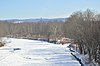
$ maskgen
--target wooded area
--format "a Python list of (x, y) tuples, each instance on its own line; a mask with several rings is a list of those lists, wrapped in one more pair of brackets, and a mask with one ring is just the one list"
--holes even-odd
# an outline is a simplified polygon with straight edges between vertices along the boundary
[(48, 35), (55, 37), (63, 36), (63, 28), (64, 22), (30, 22), (32, 23), (28, 22), (30, 23), (26, 22), (18, 23), (7, 22), (3, 21), (5, 22), (0, 22), (0, 27), (1, 33), (0, 31), (0, 36), (5, 36), (20, 37), (29, 37), (40, 36), (44, 36), (48, 37)]
[(92, 62), (94, 60), (100, 64), (100, 14), (96, 14), (95, 12), (88, 9), (87, 10), (83, 12), (79, 11), (74, 13), (69, 17), (67, 22), (65, 22), (65, 28), (66, 26), (65, 31), (66, 37), (72, 38), (73, 39), (77, 41), (78, 47), (80, 51), (79, 50), (80, 54), (84, 54), (84, 55), (88, 54), (89, 58), (88, 57), (89, 62), (86, 63), (88, 63)]

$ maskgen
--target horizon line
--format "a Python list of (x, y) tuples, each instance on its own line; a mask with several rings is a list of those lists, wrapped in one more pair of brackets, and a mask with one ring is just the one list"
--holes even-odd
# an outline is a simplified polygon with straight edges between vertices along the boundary
[(21, 20), (26, 19), (51, 19), (64, 18), (69, 18), (67, 17), (35, 17), (31, 18), (6, 18), (0, 19), (1, 20), (12, 20), (17, 19)]

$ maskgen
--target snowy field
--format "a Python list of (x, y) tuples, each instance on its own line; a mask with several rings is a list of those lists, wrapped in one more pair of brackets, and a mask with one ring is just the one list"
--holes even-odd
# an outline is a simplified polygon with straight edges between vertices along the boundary
[(64, 45), (59, 45), (46, 42), (38, 41), (34, 40), (22, 39), (9, 38), (8, 40), (7, 38), (7, 42), (10, 42), (8, 43), (3, 47), (0, 48), (0, 66), (81, 66), (77, 60), (76, 62), (76, 60), (70, 53), (72, 52), (70, 52), (68, 47), (67, 49), (68, 44)]

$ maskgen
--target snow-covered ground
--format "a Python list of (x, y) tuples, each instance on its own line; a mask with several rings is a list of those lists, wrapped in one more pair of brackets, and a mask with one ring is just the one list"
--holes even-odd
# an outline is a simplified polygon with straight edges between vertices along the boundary
[(8, 40), (7, 38), (8, 42), (5, 46), (0, 48), (0, 66), (81, 66), (77, 60), (69, 53), (71, 53), (69, 49), (68, 47), (67, 49), (68, 44), (64, 45), (59, 45), (46, 42), (38, 41), (34, 40), (22, 39), (9, 38)]

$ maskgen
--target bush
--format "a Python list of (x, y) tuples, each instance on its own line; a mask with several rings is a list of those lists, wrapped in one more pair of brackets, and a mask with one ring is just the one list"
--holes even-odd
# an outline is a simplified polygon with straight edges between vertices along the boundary
[(4, 43), (0, 42), (0, 47), (4, 46)]
[(0, 39), (0, 47), (4, 46), (5, 43), (1, 40), (3, 39)]

